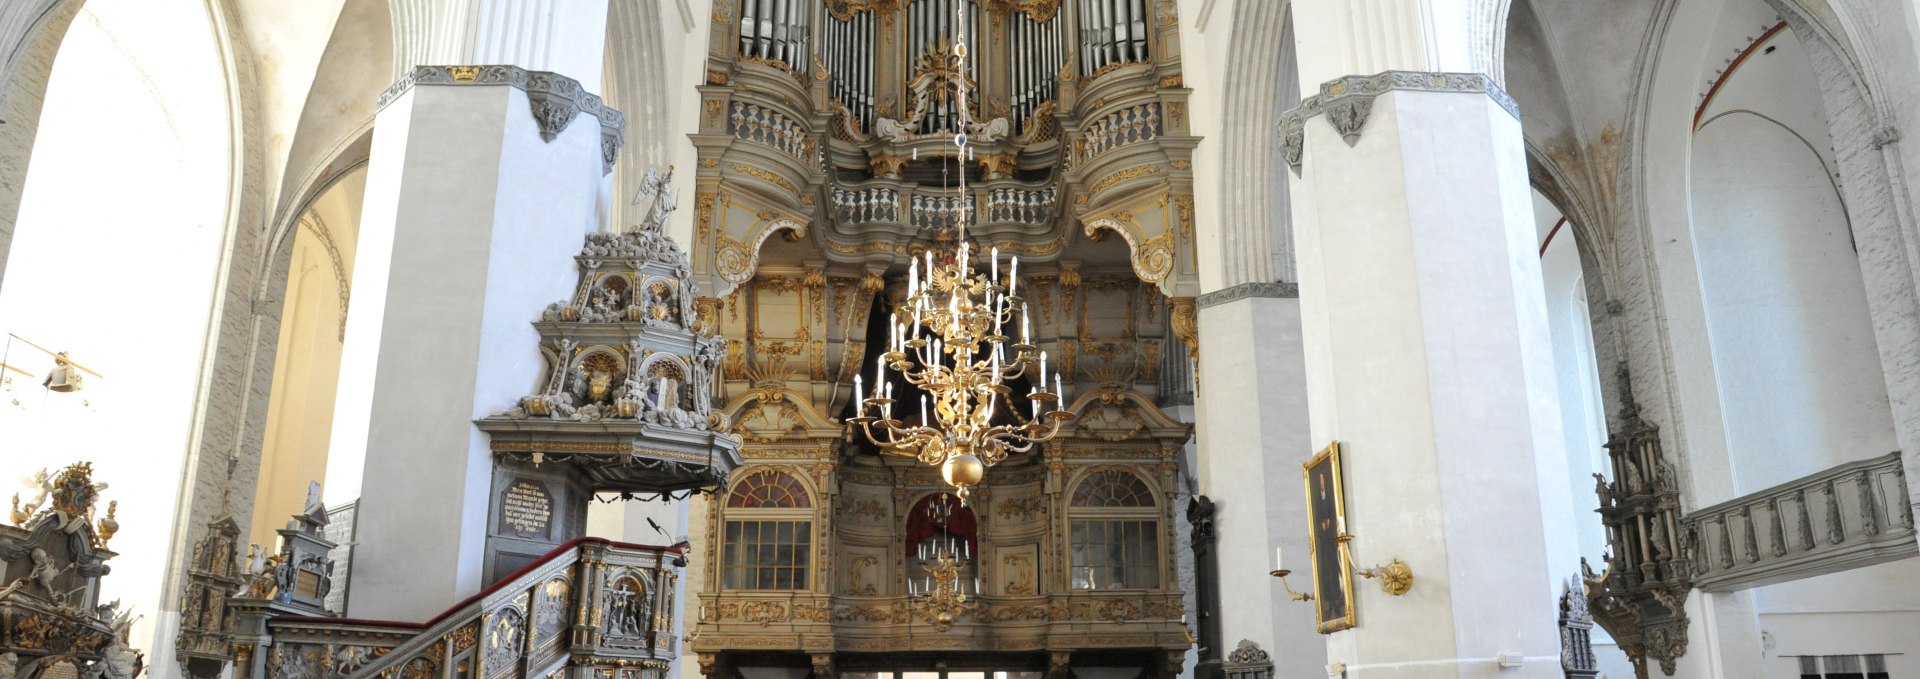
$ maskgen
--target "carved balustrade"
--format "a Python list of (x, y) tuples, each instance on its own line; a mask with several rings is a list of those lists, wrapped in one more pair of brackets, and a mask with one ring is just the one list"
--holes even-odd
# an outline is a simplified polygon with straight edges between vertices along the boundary
[(848, 189), (836, 187), (832, 190), (832, 202), (835, 218), (844, 224), (865, 224), (879, 222), (896, 222), (901, 220), (901, 194), (893, 188), (881, 186), (859, 189)]
[(805, 161), (805, 151), (808, 147), (806, 127), (796, 118), (775, 108), (744, 101), (736, 100), (731, 103), (731, 111), (727, 120), (727, 132), (737, 139), (769, 146), (798, 160)]
[(1083, 135), (1084, 143), (1079, 149), (1083, 159), (1093, 159), (1109, 151), (1128, 145), (1150, 141), (1164, 133), (1160, 103), (1148, 102), (1119, 108), (1094, 118), (1086, 125)]
[(1793, 481), (1691, 512), (1682, 519), (1686, 550), (1691, 556), (1695, 584), (1708, 591), (1731, 591), (1814, 576), (1914, 556), (1917, 552), (1912, 515), (1899, 452), (1870, 459), (1847, 463)]
[(1051, 227), (1064, 211), (1058, 201), (1062, 189), (1055, 184), (1023, 182), (1008, 177), (983, 181), (969, 187), (969, 194), (963, 197), (957, 190), (923, 186), (910, 182), (886, 179), (832, 186), (828, 196), (829, 211), (836, 227), (857, 226), (861, 229), (830, 229), (829, 240), (844, 243), (870, 242), (883, 235), (892, 235), (902, 244), (935, 229), (952, 226), (967, 212), (972, 212), (969, 229), (997, 240), (1024, 240), (1023, 236)]
[(590, 538), (569, 543), (424, 624), (319, 617), (271, 617), (263, 607), (244, 608), (251, 600), (240, 600), (242, 632), (236, 636), (237, 679), (327, 679), (337, 677), (400, 677), (410, 679), (478, 677), (544, 677), (578, 667), (571, 675), (660, 679), (679, 652), (674, 599), (682, 561), (678, 549), (616, 543)]

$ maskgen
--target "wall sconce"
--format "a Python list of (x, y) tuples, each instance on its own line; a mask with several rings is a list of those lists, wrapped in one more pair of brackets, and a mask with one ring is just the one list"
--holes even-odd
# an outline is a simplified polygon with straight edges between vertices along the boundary
[(1270, 576), (1280, 578), (1284, 589), (1294, 601), (1310, 601), (1314, 599), (1313, 594), (1295, 592), (1286, 581), (1286, 577), (1293, 572), (1288, 569), (1277, 569), (1270, 572)]
[(1270, 575), (1280, 579), (1285, 590), (1294, 601), (1310, 601), (1314, 599), (1314, 595), (1295, 592), (1285, 580), (1293, 571), (1284, 567), (1284, 548), (1276, 547), (1276, 553), (1275, 570), (1270, 571)]
[[(1393, 596), (1403, 596), (1413, 585), (1413, 574), (1408, 564), (1396, 558), (1386, 564), (1353, 571), (1364, 578), (1379, 580), (1383, 591)], [(1342, 530), (1338, 538), (1346, 562), (1351, 569), (1353, 563), (1349, 545), (1354, 536), (1344, 531), (1344, 520)]]
[(1409, 591), (1413, 583), (1413, 575), (1409, 565), (1396, 558), (1387, 564), (1364, 569), (1357, 570), (1356, 573), (1368, 579), (1378, 579), (1384, 591), (1392, 596), (1400, 596)]

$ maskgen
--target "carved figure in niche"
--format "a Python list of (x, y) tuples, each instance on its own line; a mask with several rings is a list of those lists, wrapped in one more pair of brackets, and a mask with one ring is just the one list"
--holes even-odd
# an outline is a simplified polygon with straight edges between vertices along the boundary
[(896, 144), (903, 144), (909, 142), (914, 134), (913, 127), (917, 127), (917, 123), (911, 127), (888, 117), (878, 117), (874, 123), (874, 133), (877, 138)]
[(1640, 468), (1630, 459), (1625, 459), (1624, 464), (1626, 473), (1623, 482), (1623, 489), (1629, 494), (1638, 493), (1641, 489)]
[(683, 323), (683, 315), (679, 306), (676, 302), (673, 288), (667, 282), (656, 280), (647, 287), (646, 320), (649, 324), (668, 324), (679, 325)]
[(0, 654), (0, 679), (15, 679), (18, 672), (19, 657), (17, 653), (11, 652)]
[(586, 306), (581, 315), (581, 319), (586, 322), (603, 323), (619, 321), (624, 315), (624, 306), (621, 302), (619, 293), (604, 287), (596, 286), (589, 292)]
[(1665, 492), (1676, 488), (1675, 481), (1675, 476), (1672, 467), (1664, 461), (1660, 461), (1655, 468), (1654, 489), (1657, 492)]
[(712, 389), (716, 374), (725, 352), (725, 346), (722, 340), (716, 337), (704, 337), (697, 340), (692, 363), (692, 385), (694, 393), (693, 404), (695, 413), (704, 421), (713, 407)]
[(626, 638), (641, 638), (645, 634), (647, 613), (650, 602), (649, 588), (630, 577), (623, 577), (606, 594), (607, 621), (604, 631), (608, 636)]
[(1613, 501), (1611, 489), (1604, 477), (1601, 473), (1592, 473), (1596, 483), (1595, 491), (1599, 499), (1599, 504), (1602, 508), (1611, 506)]
[(1648, 540), (1654, 559), (1657, 563), (1667, 561), (1671, 555), (1671, 551), (1665, 527), (1665, 521), (1657, 517), (1651, 523)]

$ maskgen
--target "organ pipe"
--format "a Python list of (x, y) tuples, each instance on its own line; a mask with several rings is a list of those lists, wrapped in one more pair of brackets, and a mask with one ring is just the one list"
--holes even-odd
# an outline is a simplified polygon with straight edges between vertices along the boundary
[[(823, 33), (822, 62), (831, 73), (830, 90), (835, 99), (849, 111), (853, 128), (864, 131), (872, 128), (874, 95), (873, 83), (874, 35), (873, 12), (859, 12), (843, 21), (824, 15), (822, 21), (826, 22), (826, 29)], [(797, 3), (804, 0), (782, 0)]]
[(810, 60), (808, 38), (808, 14), (804, 0), (741, 0), (741, 11), (739, 53), (744, 58), (785, 64), (797, 72), (807, 72)]
[(1148, 37), (1144, 0), (1079, 0), (1079, 10), (1081, 67), (1083, 74), (1090, 75), (1111, 64), (1120, 63), (1143, 62), (1149, 58)]
[(1014, 12), (1011, 18), (1009, 43), (1011, 68), (1009, 72), (1013, 122), (1016, 129), (1024, 132), (1029, 119), (1042, 103), (1053, 99), (1062, 56), (1059, 46), (1059, 39), (1064, 12), (1057, 12), (1048, 22), (1035, 22), (1023, 12)]

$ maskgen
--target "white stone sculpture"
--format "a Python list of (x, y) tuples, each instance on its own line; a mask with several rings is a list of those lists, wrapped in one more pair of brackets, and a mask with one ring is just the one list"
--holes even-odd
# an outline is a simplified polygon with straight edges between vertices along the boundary
[(985, 122), (971, 123), (968, 131), (973, 144), (992, 144), (1005, 138), (1010, 134), (1011, 128), (1010, 121), (1002, 116)]
[(909, 142), (914, 134), (911, 127), (891, 118), (881, 117), (874, 121), (874, 135), (883, 140), (898, 144), (903, 144)]
[(670, 164), (664, 174), (652, 168), (648, 168), (641, 181), (641, 186), (632, 203), (638, 205), (647, 198), (652, 198), (652, 202), (639, 225), (640, 232), (654, 232), (663, 231), (671, 214), (677, 207), (677, 196), (671, 189), (671, 182), (674, 169)]

